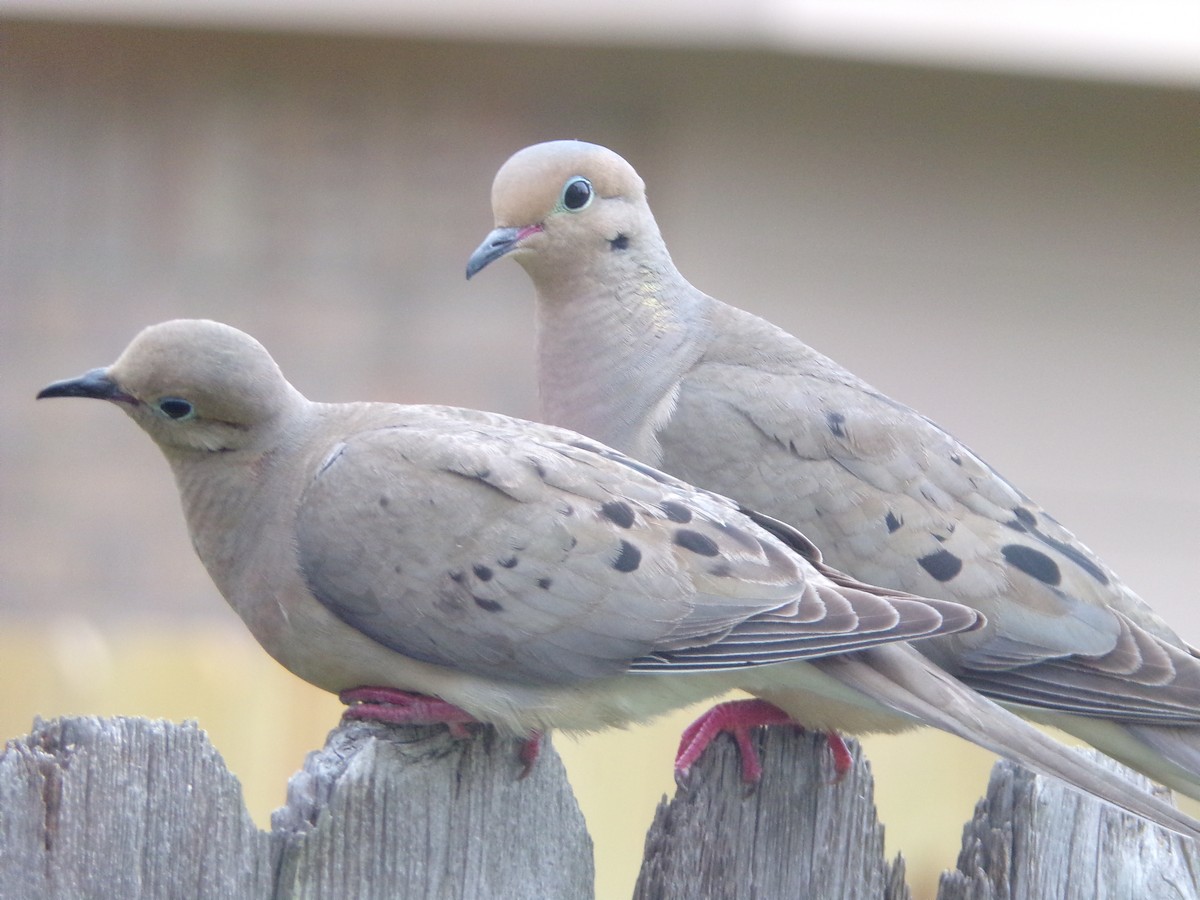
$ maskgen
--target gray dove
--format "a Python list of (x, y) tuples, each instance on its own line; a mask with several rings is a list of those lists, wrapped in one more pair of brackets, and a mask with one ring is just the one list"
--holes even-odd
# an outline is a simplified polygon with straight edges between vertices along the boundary
[(1080, 541), (960, 442), (922, 415), (894, 401), (789, 333), (697, 290), (676, 270), (647, 202), (643, 180), (625, 160), (607, 148), (576, 141), (554, 141), (520, 150), (499, 169), (491, 192), (496, 227), (469, 259), (467, 278), (502, 256), (511, 256), (526, 270), (536, 287), (538, 381), (544, 419), (585, 434), (694, 484), (728, 496), (802, 530), (832, 565), (863, 581), (973, 606), (986, 616), (986, 627), (921, 642), (918, 649), (963, 683), (1039, 722), (1052, 724), (1173, 788), (1200, 799), (1200, 666), (1195, 651)]
[(873, 732), (931, 724), (1011, 757), (1185, 835), (1200, 836), (1200, 823), (1079, 756), (941, 672), (906, 641), (977, 628), (982, 617), (968, 606), (869, 587), (826, 566), (815, 547), (791, 527), (676, 479), (568, 430), (481, 412), (437, 406), (312, 403), (290, 385), (262, 345), (234, 328), (210, 321), (176, 320), (141, 331), (113, 365), (46, 387), (37, 396), (102, 398), (120, 407), (159, 444), (174, 473), (193, 545), (216, 585), (264, 648), (287, 669), (316, 686), (354, 697), (389, 721), (388, 696), (407, 697), (419, 709), (459, 712), (434, 721), (481, 720), (517, 736), (553, 728), (586, 731), (640, 721), (739, 687), (814, 727)]

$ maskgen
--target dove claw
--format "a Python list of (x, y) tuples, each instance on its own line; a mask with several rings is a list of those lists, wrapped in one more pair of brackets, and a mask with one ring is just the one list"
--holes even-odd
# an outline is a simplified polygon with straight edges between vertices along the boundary
[[(751, 740), (751, 729), (761, 726), (780, 725), (791, 725), (803, 731), (803, 727), (782, 710), (766, 701), (754, 699), (722, 703), (713, 707), (698, 718), (683, 732), (675, 763), (676, 783), (682, 786), (693, 765), (717, 736), (722, 733), (729, 733), (736, 742), (741, 762), (743, 782), (754, 785), (761, 779), (763, 768), (757, 752)], [(845, 742), (838, 733), (824, 732), (833, 758), (834, 784), (840, 783), (852, 766), (853, 758)]]

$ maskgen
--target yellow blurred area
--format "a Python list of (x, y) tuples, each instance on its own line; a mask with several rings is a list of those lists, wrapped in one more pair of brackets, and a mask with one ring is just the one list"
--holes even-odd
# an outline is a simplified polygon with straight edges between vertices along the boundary
[[(300, 767), (305, 753), (322, 746), (327, 732), (337, 724), (341, 706), (335, 698), (300, 681), (275, 664), (242, 629), (209, 626), (180, 633), (144, 628), (109, 635), (84, 618), (64, 617), (45, 627), (8, 626), (0, 640), (0, 723), (6, 740), (28, 733), (34, 716), (118, 715), (198, 721), (243, 785), (247, 806), (260, 827), (269, 828), (270, 813), (284, 802), (287, 778)], [(928, 730), (894, 737), (870, 738), (863, 742), (877, 780), (876, 799), (887, 833), (889, 854), (904, 853), (915, 898), (934, 897), (938, 873), (955, 862), (962, 827), (985, 788), (993, 757), (964, 742)], [(595, 842), (598, 899), (629, 898), (638, 870), (645, 833), (660, 797), (673, 791), (672, 759), (680, 731), (701, 709), (692, 709), (645, 727), (576, 738), (560, 735), (555, 738)]]

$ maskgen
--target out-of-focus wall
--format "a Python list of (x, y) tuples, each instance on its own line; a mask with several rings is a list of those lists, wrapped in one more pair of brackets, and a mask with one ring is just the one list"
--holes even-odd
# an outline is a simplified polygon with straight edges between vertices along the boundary
[[(289, 772), (336, 712), (316, 691), (273, 686), (191, 552), (167, 469), (150, 443), (112, 408), (79, 402), (33, 403), (41, 385), (111, 361), (141, 326), (180, 315), (216, 317), (255, 333), (309, 397), (457, 403), (534, 417), (531, 287), (517, 265), (501, 262), (466, 284), (464, 261), (490, 227), (490, 178), (507, 155), (536, 140), (574, 136), (613, 146), (638, 167), (679, 266), (702, 289), (769, 317), (952, 430), (1083, 537), (1193, 641), (1200, 639), (1193, 595), (1200, 580), (1200, 143), (1197, 93), (838, 62), (761, 52), (526, 46), (0, 22), (0, 659), (0, 720), (5, 738), (27, 730), (30, 716), (78, 712), (198, 716), (209, 727), (229, 705), (250, 704), (251, 715), (282, 704), (316, 710), (281, 764)], [(913, 857), (914, 882), (953, 860), (953, 841), (981, 788), (979, 755), (945, 829), (897, 826), (914, 804), (903, 792), (882, 799), (893, 845)], [(902, 769), (922, 761), (942, 779), (947, 766), (908, 738), (869, 747), (884, 791), (914, 789)], [(652, 763), (664, 776), (641, 790), (641, 813), (613, 814), (635, 855), (649, 807), (669, 783), (666, 737)], [(217, 744), (231, 760), (256, 757), (278, 731), (237, 724)], [(627, 886), (630, 875), (600, 847), (603, 884)], [(638, 765), (587, 757), (589, 738), (572, 772)], [(952, 846), (925, 853), (934, 832)]]

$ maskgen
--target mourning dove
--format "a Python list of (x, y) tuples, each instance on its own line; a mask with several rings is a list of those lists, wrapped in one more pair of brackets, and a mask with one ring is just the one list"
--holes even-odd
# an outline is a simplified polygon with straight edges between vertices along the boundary
[(116, 403), (155, 440), (173, 469), (194, 547), (218, 588), (267, 651), (294, 674), (329, 691), (389, 689), (429, 695), (518, 736), (552, 728), (586, 731), (638, 721), (739, 687), (816, 727), (868, 731), (931, 724), (980, 743), (1189, 836), (1200, 837), (1200, 823), (1089, 762), (948, 677), (904, 641), (976, 628), (981, 616), (966, 606), (875, 589), (824, 566), (816, 549), (795, 529), (677, 480), (569, 430), (450, 407), (311, 403), (289, 384), (263, 346), (234, 328), (210, 321), (176, 320), (143, 330), (112, 366), (46, 387), (38, 397), (91, 397)]
[(581, 432), (687, 481), (730, 497), (800, 529), (821, 548), (830, 564), (866, 582), (970, 605), (986, 614), (986, 628), (921, 642), (918, 649), (964, 683), (1036, 720), (1058, 726), (1161, 782), (1200, 799), (1200, 664), (1193, 649), (1072, 534), (952, 436), (776, 326), (701, 293), (674, 266), (648, 204), (642, 179), (624, 159), (606, 148), (574, 140), (526, 147), (499, 169), (491, 192), (496, 227), (468, 261), (468, 278), (496, 259), (510, 255), (527, 271), (537, 291), (539, 393), (545, 420)]

